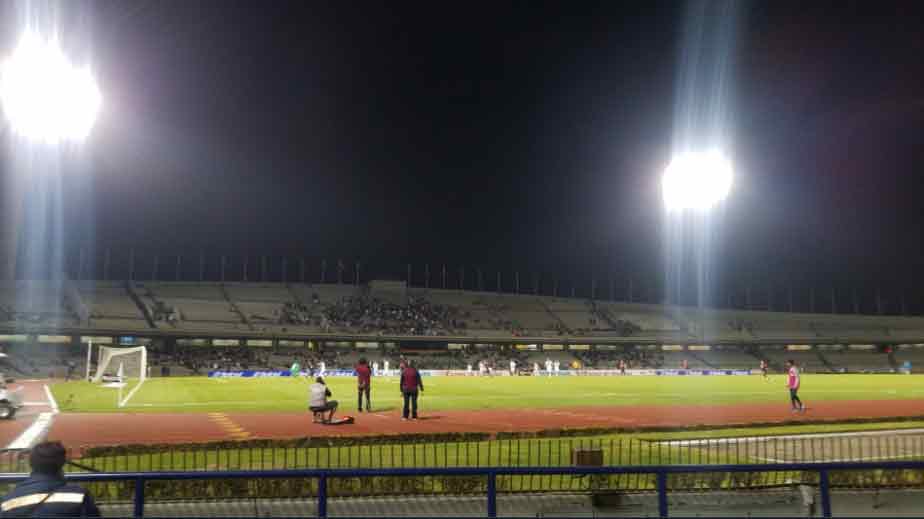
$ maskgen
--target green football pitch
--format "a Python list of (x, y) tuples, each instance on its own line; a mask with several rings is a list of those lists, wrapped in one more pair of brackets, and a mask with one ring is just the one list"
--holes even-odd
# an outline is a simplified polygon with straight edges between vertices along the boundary
[[(424, 377), (425, 391), (422, 397), (428, 410), (454, 410), (548, 408), (552, 407), (708, 404), (735, 404), (773, 402), (789, 403), (784, 377), (776, 374), (768, 380), (755, 376), (671, 377), (641, 376), (611, 377)], [(307, 378), (232, 378), (175, 377), (148, 379), (122, 409), (117, 406), (118, 390), (82, 381), (57, 383), (50, 387), (61, 410), (67, 412), (189, 412), (269, 412), (302, 411), (306, 408), (309, 382)], [(836, 400), (877, 400), (924, 399), (924, 377), (911, 375), (803, 375), (801, 396), (807, 403)], [(397, 378), (378, 378), (373, 380), (372, 397), (374, 407), (379, 411), (397, 409), (401, 400)], [(329, 377), (327, 381), (335, 399), (352, 406), (356, 397), (354, 377)], [(126, 393), (133, 387), (130, 380)]]

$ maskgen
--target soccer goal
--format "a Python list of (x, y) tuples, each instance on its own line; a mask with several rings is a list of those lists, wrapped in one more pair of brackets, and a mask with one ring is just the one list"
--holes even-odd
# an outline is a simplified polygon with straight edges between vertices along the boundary
[(118, 407), (124, 407), (139, 389), (147, 378), (147, 352), (145, 347), (118, 348), (114, 347), (98, 346), (98, 353), (96, 371), (92, 379), (93, 383), (101, 384), (105, 387), (118, 388)]

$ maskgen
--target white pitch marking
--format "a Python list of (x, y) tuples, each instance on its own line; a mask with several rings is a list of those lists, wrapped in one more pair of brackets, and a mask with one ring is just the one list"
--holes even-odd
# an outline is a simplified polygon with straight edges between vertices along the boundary
[(758, 436), (734, 438), (725, 438), (682, 440), (658, 440), (653, 443), (666, 444), (670, 446), (682, 446), (708, 444), (711, 445), (729, 443), (747, 443), (772, 441), (780, 439), (821, 438), (852, 437), (865, 437), (893, 435), (907, 435), (920, 434), (924, 433), (924, 429), (902, 429), (884, 430), (864, 431), (833, 433), (819, 433), (795, 435), (765, 436)]
[(51, 425), (53, 419), (54, 413), (50, 412), (44, 412), (39, 414), (35, 421), (6, 448), (11, 449), (28, 449), (32, 447), (42, 439)]
[(43, 385), (48, 401), (48, 403), (51, 407), (53, 414), (59, 414), (59, 408), (55, 399), (47, 384)]

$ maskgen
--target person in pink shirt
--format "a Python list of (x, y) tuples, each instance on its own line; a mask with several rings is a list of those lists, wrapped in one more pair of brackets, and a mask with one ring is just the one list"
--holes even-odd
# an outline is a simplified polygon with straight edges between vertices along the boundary
[(787, 360), (788, 375), (787, 384), (790, 394), (791, 403), (793, 412), (805, 412), (805, 407), (804, 405), (798, 396), (798, 391), (800, 387), (800, 373), (793, 360)]

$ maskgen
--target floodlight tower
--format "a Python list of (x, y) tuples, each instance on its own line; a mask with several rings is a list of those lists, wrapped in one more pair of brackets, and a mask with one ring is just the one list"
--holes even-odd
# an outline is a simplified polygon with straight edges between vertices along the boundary
[(675, 155), (665, 170), (662, 179), (662, 192), (666, 215), (666, 240), (668, 303), (682, 303), (691, 297), (686, 291), (692, 281), (696, 305), (700, 311), (700, 328), (695, 335), (700, 339), (706, 341), (706, 332), (702, 325), (705, 321), (702, 317), (703, 308), (712, 303), (711, 298), (714, 282), (712, 274), (717, 261), (712, 255), (718, 232), (717, 206), (727, 198), (731, 190), (733, 179), (733, 168), (730, 160), (717, 148), (703, 151), (686, 152)]
[[(10, 134), (13, 154), (31, 152), (47, 155), (58, 154), (60, 146), (82, 142), (89, 134), (98, 116), (102, 100), (97, 84), (89, 68), (75, 66), (65, 57), (56, 38), (48, 38), (27, 29), (9, 56), (0, 61), (0, 104)], [(2, 279), (15, 279), (20, 229), (23, 218), (23, 201), (30, 177), (45, 174), (41, 167), (35, 168), (30, 166), (28, 171), (13, 171), (7, 181), (2, 227), (0, 247), (2, 251)]]
[(660, 179), (664, 204), (664, 235), (666, 303), (688, 305), (695, 304), (700, 324), (695, 336), (705, 341), (710, 338), (706, 331), (705, 308), (717, 304), (718, 274), (722, 269), (720, 247), (724, 217), (724, 201), (730, 194), (733, 182), (734, 112), (736, 45), (742, 3), (734, 0), (693, 0), (685, 3), (685, 16), (679, 43), (671, 159)]

